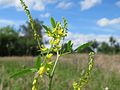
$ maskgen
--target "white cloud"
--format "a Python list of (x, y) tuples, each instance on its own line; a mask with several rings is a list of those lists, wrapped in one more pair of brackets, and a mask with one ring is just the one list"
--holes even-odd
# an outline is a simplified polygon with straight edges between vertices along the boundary
[[(28, 9), (36, 10), (40, 10), (38, 11), (44, 10), (47, 4), (51, 3), (55, 3), (55, 0), (25, 0), (26, 5), (30, 8)], [(19, 0), (0, 0), (0, 7), (3, 8), (14, 7), (18, 10), (21, 10), (21, 5)]]
[(45, 9), (45, 4), (44, 6), (43, 2), (35, 2), (37, 3), (33, 5), (33, 10), (40, 10), (40, 11)]
[(41, 14), (40, 17), (45, 18), (46, 18), (50, 16), (50, 13), (46, 12), (48, 13)]
[(120, 6), (120, 1), (119, 1), (115, 3), (119, 8)]
[(120, 24), (120, 17), (118, 18), (111, 19), (105, 18), (103, 18), (97, 21), (97, 25), (101, 26), (102, 27), (108, 26), (111, 25)]
[[(68, 36), (65, 38), (65, 42), (66, 42), (70, 40), (72, 40), (72, 41), (74, 44), (73, 48), (75, 48), (82, 44), (83, 44), (89, 41), (97, 40), (99, 42), (104, 42), (102, 41), (107, 42), (109, 42), (109, 39), (111, 35), (102, 35), (88, 34), (82, 34), (76, 33), (68, 32)], [(114, 36), (115, 39), (119, 42), (120, 42), (120, 36)], [(43, 38), (45, 38), (43, 39), (47, 41), (51, 38), (48, 38), (45, 34)], [(49, 47), (49, 44), (46, 45)]]
[(68, 9), (72, 7), (73, 6), (73, 2), (67, 2), (63, 1), (59, 3), (58, 3), (57, 7), (63, 9)]
[(81, 10), (86, 10), (91, 8), (101, 3), (103, 1), (99, 0), (84, 0), (80, 2)]
[(5, 25), (3, 24), (10, 25), (14, 25), (15, 24), (12, 20), (0, 19), (0, 25)]
[(5, 19), (0, 19), (0, 27), (2, 27), (8, 25), (12, 26), (15, 25), (15, 27), (19, 27), (19, 25), (24, 24), (25, 21), (23, 20), (14, 20), (16, 21)]
[(82, 44), (87, 43), (85, 42), (96, 40), (100, 42), (104, 42), (102, 41), (108, 42), (109, 40), (110, 35), (101, 35), (89, 34), (85, 34), (73, 33), (69, 32), (67, 37), (66, 40), (67, 41), (68, 40), (72, 40), (74, 44), (74, 48), (75, 48)]

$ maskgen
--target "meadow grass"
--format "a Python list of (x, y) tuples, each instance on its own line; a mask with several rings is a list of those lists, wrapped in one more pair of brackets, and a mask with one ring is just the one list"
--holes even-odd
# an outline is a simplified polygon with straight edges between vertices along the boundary
[[(95, 65), (91, 75), (91, 77), (86, 87), (83, 88), (83, 90), (105, 90), (105, 88), (108, 88), (108, 90), (120, 90), (120, 69), (119, 71), (120, 65), (120, 56), (118, 55), (105, 55), (99, 54), (95, 56)], [(0, 90), (31, 90), (34, 73), (24, 75), (20, 77), (18, 77), (11, 79), (9, 78), (11, 74), (24, 68), (29, 67), (33, 67), (34, 63), (34, 57), (1, 57), (0, 60)], [(60, 58), (54, 79), (53, 86), (52, 90), (73, 90), (72, 85), (73, 81), (77, 80), (80, 75), (81, 71), (86, 68), (88, 59), (88, 55), (84, 54), (78, 55), (80, 54), (72, 54)], [(43, 79), (39, 80), (39, 84), (40, 90), (47, 90), (48, 80), (44, 75), (45, 78), (41, 78)]]

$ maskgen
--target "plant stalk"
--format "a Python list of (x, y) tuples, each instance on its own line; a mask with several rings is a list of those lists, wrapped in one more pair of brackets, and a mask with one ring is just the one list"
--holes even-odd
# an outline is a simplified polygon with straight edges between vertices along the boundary
[(56, 66), (60, 56), (58, 52), (57, 53), (57, 57), (54, 65), (51, 73), (49, 79), (50, 77), (49, 86), (48, 90), (51, 90), (52, 86), (52, 83), (54, 75), (56, 68)]

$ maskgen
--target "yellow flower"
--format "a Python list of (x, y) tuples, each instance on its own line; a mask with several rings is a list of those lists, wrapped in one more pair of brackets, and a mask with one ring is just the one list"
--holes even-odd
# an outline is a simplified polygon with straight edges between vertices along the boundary
[(49, 37), (52, 37), (53, 36), (51, 32), (49, 30), (47, 33)]
[(48, 72), (51, 68), (53, 62), (51, 61), (49, 62), (47, 62), (47, 70)]
[(52, 39), (48, 41), (50, 42), (49, 43), (52, 45), (54, 41)]
[(55, 45), (59, 44), (60, 40), (58, 37), (54, 42)]
[(43, 66), (41, 67), (40, 67), (38, 72), (41, 77), (42, 77), (42, 76), (45, 71), (45, 67)]
[(65, 34), (63, 33), (63, 29), (59, 29), (61, 30), (58, 30), (58, 34), (61, 35)]
[(33, 85), (32, 90), (37, 90), (35, 86), (34, 87)]
[(33, 85), (35, 85), (37, 81), (36, 78), (35, 80), (34, 78)]
[(48, 53), (46, 57), (48, 58), (46, 59), (49, 59), (54, 55), (51, 53), (49, 55)]
[(42, 45), (41, 47), (41, 51), (43, 51), (43, 52), (48, 50), (48, 48), (46, 48), (46, 47)]
[(47, 51), (47, 48), (41, 48), (42, 51)]
[(53, 48), (53, 51), (56, 52), (59, 50), (57, 48)]

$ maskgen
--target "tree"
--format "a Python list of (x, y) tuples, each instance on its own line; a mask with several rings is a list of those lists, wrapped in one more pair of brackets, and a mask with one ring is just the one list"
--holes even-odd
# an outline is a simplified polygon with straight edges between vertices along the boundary
[[(20, 37), (23, 39), (25, 39), (27, 47), (26, 46), (27, 51), (26, 54), (30, 54), (35, 55), (37, 54), (36, 50), (37, 52), (37, 46), (36, 48), (37, 42), (33, 39), (34, 35), (33, 37), (33, 32), (30, 22), (27, 21), (25, 25), (21, 25), (20, 30), (20, 32), (24, 33), (22, 34), (24, 35)], [(43, 22), (38, 20), (39, 19), (36, 19), (34, 20), (35, 28), (37, 32), (40, 37), (40, 43), (42, 44), (43, 43), (42, 36), (42, 26)]]
[(116, 40), (111, 36), (109, 39), (109, 40), (111, 47), (115, 47), (114, 46), (116, 42)]
[(98, 49), (98, 52), (105, 53), (110, 53), (111, 51), (111, 47), (107, 44), (109, 43), (104, 42), (103, 41)]
[[(24, 35), (24, 37), (28, 38), (30, 41), (30, 39), (33, 40), (33, 32), (30, 22), (28, 22), (27, 20), (26, 25), (21, 25), (20, 29), (20, 33), (21, 31)], [(42, 43), (42, 26), (43, 22), (38, 20), (39, 19), (36, 19), (34, 20), (35, 28), (40, 37), (40, 41), (41, 40), (40, 42)]]
[(18, 34), (13, 27), (7, 26), (6, 27), (0, 28), (0, 56), (12, 55), (12, 53), (15, 49), (15, 44), (18, 39)]

